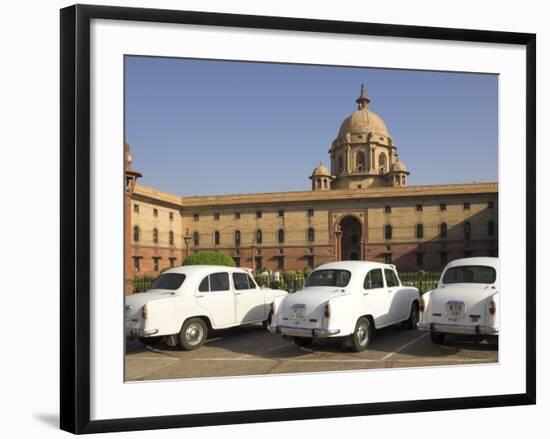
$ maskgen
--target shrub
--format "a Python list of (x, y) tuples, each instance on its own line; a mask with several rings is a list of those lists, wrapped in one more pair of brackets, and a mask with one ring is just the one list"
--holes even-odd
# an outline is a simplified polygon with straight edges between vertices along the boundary
[(136, 293), (145, 291), (149, 289), (152, 283), (155, 278), (155, 276), (149, 275), (145, 275), (141, 276), (135, 276), (132, 280), (132, 282), (134, 293)]
[(256, 276), (256, 281), (260, 287), (265, 286), (269, 287), (270, 281), (270, 279), (269, 274), (265, 273), (261, 273)]
[(303, 274), (304, 278), (307, 278), (313, 270), (313, 268), (309, 266), (306, 266), (303, 270)]
[(213, 252), (202, 252), (198, 253), (195, 253), (189, 256), (184, 260), (182, 265), (217, 265), (234, 267), (235, 263), (233, 259), (229, 256), (221, 253)]

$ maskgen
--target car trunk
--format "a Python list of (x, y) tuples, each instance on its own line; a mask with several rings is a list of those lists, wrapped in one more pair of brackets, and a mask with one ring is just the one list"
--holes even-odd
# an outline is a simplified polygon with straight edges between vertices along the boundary
[(157, 290), (143, 293), (137, 293), (126, 297), (125, 302), (125, 315), (124, 313), (125, 325), (127, 328), (138, 329), (142, 328), (142, 307), (148, 302), (174, 295), (174, 291), (170, 290)]

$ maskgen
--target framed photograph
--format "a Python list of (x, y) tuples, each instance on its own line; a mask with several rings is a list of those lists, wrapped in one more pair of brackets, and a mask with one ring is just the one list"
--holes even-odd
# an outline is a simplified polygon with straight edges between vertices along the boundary
[(74, 434), (535, 404), (535, 34), (197, 12), (78, 5), (61, 9), (61, 428)]

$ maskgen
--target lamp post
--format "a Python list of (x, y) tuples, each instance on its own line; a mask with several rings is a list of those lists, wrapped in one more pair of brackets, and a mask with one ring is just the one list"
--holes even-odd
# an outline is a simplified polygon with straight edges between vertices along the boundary
[(186, 233), (184, 237), (185, 246), (186, 258), (189, 257), (189, 242), (191, 238), (190, 234), (189, 236), (189, 231), (187, 227), (186, 232)]
[(255, 265), (256, 261), (256, 248), (254, 240), (254, 237), (251, 244), (252, 269), (254, 274), (256, 273), (256, 269)]

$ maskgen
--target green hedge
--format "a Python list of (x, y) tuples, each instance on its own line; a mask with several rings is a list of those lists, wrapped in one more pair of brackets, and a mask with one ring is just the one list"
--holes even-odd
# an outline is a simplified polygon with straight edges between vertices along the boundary
[(221, 253), (213, 252), (201, 252), (199, 253), (195, 253), (189, 256), (184, 260), (182, 265), (217, 265), (235, 267), (235, 261), (229, 256)]

